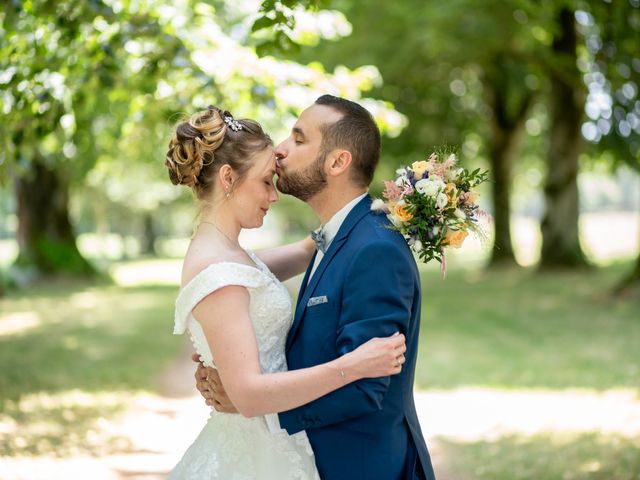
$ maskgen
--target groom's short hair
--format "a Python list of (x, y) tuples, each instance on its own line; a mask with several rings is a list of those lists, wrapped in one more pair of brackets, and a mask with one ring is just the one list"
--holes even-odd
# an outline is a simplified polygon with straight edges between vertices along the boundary
[(371, 114), (362, 106), (352, 101), (330, 95), (322, 95), (314, 103), (330, 107), (344, 115), (341, 119), (333, 123), (324, 124), (321, 128), (322, 138), (320, 149), (325, 154), (337, 148), (348, 150), (352, 156), (351, 179), (360, 186), (368, 187), (373, 179), (374, 172), (380, 158), (380, 132)]

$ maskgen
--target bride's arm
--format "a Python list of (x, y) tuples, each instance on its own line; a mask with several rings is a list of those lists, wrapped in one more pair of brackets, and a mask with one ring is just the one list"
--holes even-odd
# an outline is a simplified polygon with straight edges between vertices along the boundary
[(256, 255), (261, 259), (280, 281), (284, 281), (297, 275), (304, 272), (308, 265), (315, 249), (315, 242), (308, 236), (302, 240), (293, 243), (256, 252)]
[(246, 417), (250, 417), (289, 410), (305, 404), (357, 380), (367, 377), (381, 377), (399, 373), (404, 359), (404, 335), (383, 339), (373, 339), (357, 349), (329, 362), (313, 367), (291, 371), (266, 374), (261, 372), (258, 348), (249, 313), (249, 292), (242, 286), (228, 286), (209, 295), (193, 309), (194, 316), (202, 326), (227, 395), (240, 413)]

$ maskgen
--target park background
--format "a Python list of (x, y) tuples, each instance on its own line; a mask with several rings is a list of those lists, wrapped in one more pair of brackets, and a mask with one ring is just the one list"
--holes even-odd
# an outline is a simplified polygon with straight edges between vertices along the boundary
[[(158, 0), (9, 0), (0, 13), (0, 473), (1, 479), (106, 478), (163, 478), (205, 422), (207, 410), (194, 392), (189, 340), (170, 335), (182, 256), (193, 229), (195, 212), (190, 192), (170, 184), (162, 161), (172, 126), (181, 115), (213, 104), (262, 123), (277, 143), (285, 137), (297, 114), (323, 92), (361, 101), (374, 115), (383, 133), (383, 156), (370, 192), (377, 196), (398, 166), (424, 159), (441, 144), (456, 146), (463, 166), (491, 170), (479, 201), (493, 217), (486, 242), (469, 239), (461, 249), (449, 253), (446, 279), (435, 264), (421, 267), (424, 296), (416, 395), (421, 421), (440, 479), (575, 479), (640, 480), (640, 64), (640, 2), (636, 0), (398, 0), (265, 0)], [(300, 238), (318, 223), (307, 207), (285, 197), (270, 211), (263, 228), (242, 234), (246, 247), (261, 248)], [(286, 283), (294, 296), (299, 278)]]

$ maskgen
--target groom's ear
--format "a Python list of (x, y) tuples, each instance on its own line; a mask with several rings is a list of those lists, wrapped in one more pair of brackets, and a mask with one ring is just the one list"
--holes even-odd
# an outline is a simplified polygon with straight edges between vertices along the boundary
[(352, 162), (352, 156), (350, 151), (338, 149), (333, 151), (329, 156), (328, 169), (328, 174), (330, 175), (337, 176), (342, 174), (348, 170)]

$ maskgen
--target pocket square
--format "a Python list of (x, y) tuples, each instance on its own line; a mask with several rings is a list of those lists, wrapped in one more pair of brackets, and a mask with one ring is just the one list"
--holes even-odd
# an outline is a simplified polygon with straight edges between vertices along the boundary
[(328, 300), (327, 296), (319, 296), (315, 297), (312, 297), (308, 300), (307, 307), (310, 307), (328, 302)]

